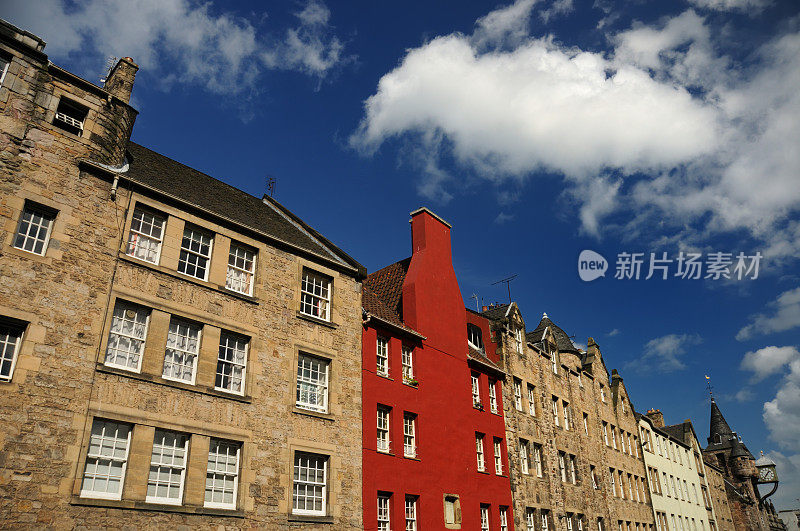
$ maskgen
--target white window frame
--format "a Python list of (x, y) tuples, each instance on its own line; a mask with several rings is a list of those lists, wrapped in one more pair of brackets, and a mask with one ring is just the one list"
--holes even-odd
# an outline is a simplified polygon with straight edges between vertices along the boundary
[(523, 329), (519, 327), (515, 327), (513, 330), (515, 345), (516, 351), (519, 355), (524, 353), (523, 348), (524, 343), (523, 336)]
[(526, 508), (525, 520), (526, 522), (526, 531), (535, 531), (535, 513), (534, 509), (530, 508)]
[(417, 454), (416, 435), (416, 420), (417, 416), (411, 413), (406, 412), (404, 415), (404, 457), (416, 458)]
[(481, 505), (480, 509), (481, 527), (481, 531), (490, 531), (490, 527), (489, 506)]
[(535, 386), (529, 384), (527, 388), (528, 393), (529, 411), (530, 416), (536, 416), (536, 390)]
[(599, 385), (601, 400), (604, 404), (606, 402), (606, 398), (605, 387), (601, 382)]
[(391, 449), (391, 441), (390, 437), (391, 423), (391, 408), (385, 406), (379, 405), (377, 406), (376, 421), (376, 447), (378, 452), (385, 453), (390, 453)]
[(596, 475), (596, 470), (594, 466), (590, 464), (590, 475), (592, 483), (592, 487), (595, 491), (599, 489), (599, 484)]
[(558, 405), (559, 399), (554, 396), (551, 399), (552, 406), (552, 410), (554, 421), (555, 427), (560, 427), (560, 416), (558, 410)]
[(604, 442), (606, 446), (611, 446), (609, 445), (608, 430), (608, 426), (607, 422), (603, 421), (602, 424)]
[(534, 443), (533, 448), (534, 469), (537, 477), (543, 477), (542, 449), (541, 445)]
[[(199, 356), (201, 348), (201, 344), (203, 332), (203, 327), (193, 322), (178, 318), (173, 316), (170, 321), (167, 342), (162, 373), (162, 378), (166, 380), (187, 383), (191, 385), (195, 384)], [(167, 356), (170, 356), (169, 350), (177, 351), (185, 356), (193, 355), (192, 370), (192, 374), (190, 380), (167, 375)], [(193, 352), (176, 346), (170, 347), (170, 338), (173, 334), (173, 324), (176, 326), (186, 326), (189, 331), (196, 329), (197, 333), (196, 342), (196, 350)], [(176, 363), (173, 354), (173, 360), (169, 362), (172, 365), (181, 365)], [(190, 337), (182, 335), (178, 337)]]
[(588, 414), (584, 413), (582, 415), (584, 429), (585, 435), (589, 436), (588, 419)]
[[(20, 216), (14, 236), (13, 241), (13, 247), (40, 256), (45, 256), (47, 251), (54, 224), (58, 213), (49, 208), (26, 201)], [(37, 236), (43, 227), (45, 230), (44, 238), (41, 239)], [(37, 227), (36, 236), (31, 236), (31, 227)], [(37, 252), (35, 249), (38, 242), (42, 244), (41, 251)], [(31, 250), (26, 248), (31, 240), (33, 243)], [(24, 233), (22, 231), (23, 222), (27, 226)], [(34, 225), (34, 215), (39, 218)], [(18, 245), (18, 239), (22, 236), (22, 242)], [(29, 215), (29, 219), (25, 220), (27, 214)]]
[(377, 496), (377, 527), (378, 531), (391, 531), (391, 515), (390, 517), (391, 498), (390, 494), (379, 494)]
[[(211, 258), (213, 250), (214, 236), (212, 233), (191, 224), (186, 224), (183, 233), (179, 250), (179, 259), (177, 268), (177, 272), (188, 277), (198, 279), (204, 281), (208, 280), (209, 273), (211, 266)], [(194, 268), (196, 273), (200, 268), (199, 264), (201, 260), (205, 260), (203, 276), (186, 272), (190, 266)], [(203, 254), (200, 250), (194, 250), (192, 244), (198, 244), (200, 247), (207, 246), (207, 254)], [(189, 260), (190, 255), (195, 257), (196, 263), (191, 264)], [(183, 244), (188, 237), (190, 243), (188, 247)], [(204, 238), (208, 238), (208, 242), (204, 242)]]
[(388, 377), (390, 373), (389, 364), (389, 339), (386, 337), (378, 335), (376, 341), (376, 373), (381, 376)]
[(480, 394), (479, 380), (479, 376), (475, 373), (471, 373), (471, 385), (472, 399), (473, 407), (480, 408), (482, 405)]
[[(148, 209), (143, 208), (137, 205), (134, 210), (129, 231), (126, 254), (139, 260), (157, 265), (160, 261), (160, 255), (162, 250), (166, 218)], [(141, 250), (145, 250), (148, 255), (153, 251), (146, 246), (139, 246), (142, 241), (151, 244), (155, 242), (156, 246), (154, 259), (143, 258), (137, 255), (137, 251)], [(146, 220), (151, 229), (149, 233), (145, 232), (142, 227)], [(154, 235), (157, 220), (159, 222), (158, 227), (159, 236)], [(134, 226), (138, 221), (139, 229), (134, 229)], [(146, 219), (147, 215), (151, 219)]]
[(478, 326), (471, 323), (467, 323), (468, 338), (468, 342), (469, 346), (479, 351), (483, 351), (484, 349), (482, 338), (482, 329)]
[(571, 427), (569, 408), (569, 403), (565, 401), (562, 401), (562, 405), (564, 421), (564, 429), (568, 431)]
[(503, 475), (502, 452), (502, 440), (498, 438), (494, 438), (493, 441), (494, 455), (495, 475)]
[(568, 479), (567, 475), (566, 462), (566, 456), (565, 452), (558, 452), (558, 459), (561, 481), (564, 483), (566, 483)]
[(508, 531), (507, 507), (499, 507), (500, 523), (500, 531)]
[[(251, 247), (232, 240), (230, 244), (226, 274), (226, 289), (252, 297), (255, 277), (257, 255), (257, 251)], [(246, 284), (246, 289), (238, 289), (234, 286), (243, 282)], [(242, 276), (245, 280), (243, 281), (236, 276)], [(249, 269), (246, 267), (249, 261)]]
[[(222, 477), (222, 484), (225, 485), (225, 482), (232, 479), (233, 485), (233, 497), (231, 503), (208, 501), (204, 500), (204, 507), (224, 509), (236, 509), (238, 497), (241, 454), (242, 444), (239, 442), (215, 438), (211, 438), (209, 442), (209, 450), (207, 463), (206, 480), (204, 491), (204, 497), (209, 488), (209, 476), (213, 476), (211, 488), (212, 498), (215, 490), (217, 476)], [(216, 466), (220, 461), (218, 456), (224, 456), (225, 458), (222, 464), (226, 464), (232, 455), (234, 460), (235, 473), (228, 472), (227, 465), (223, 471)], [(223, 447), (226, 449), (224, 454), (220, 451)], [(212, 464), (212, 456), (215, 456), (215, 460)], [(211, 450), (216, 447), (216, 451)], [(230, 451), (235, 449), (235, 453)]]
[(20, 324), (7, 323), (0, 321), (0, 368), (8, 363), (8, 374), (4, 375), (0, 372), (0, 381), (7, 382), (12, 380), (15, 368), (25, 331), (25, 327)]
[[(104, 363), (107, 366), (137, 373), (141, 372), (142, 361), (144, 356), (146, 343), (149, 327), (149, 322), (151, 313), (150, 309), (118, 299), (115, 302), (106, 347), (106, 352)], [(109, 354), (112, 349), (112, 340), (115, 336), (119, 338), (124, 338), (128, 340), (130, 344), (139, 343), (138, 352), (134, 353), (138, 356), (138, 362), (135, 367), (125, 364), (118, 363), (110, 359)], [(115, 323), (120, 319), (123, 323), (132, 323), (136, 326), (144, 326), (142, 337), (136, 337), (133, 333), (124, 332), (122, 324), (118, 326), (119, 330), (114, 332)], [(126, 361), (130, 360), (132, 351), (127, 351)], [(139, 318), (142, 313), (144, 316), (144, 323), (140, 322)], [(132, 319), (128, 312), (134, 312), (134, 316)], [(114, 352), (121, 352), (121, 349), (116, 348)], [(121, 312), (121, 316), (117, 316), (119, 309)], [(115, 354), (115, 358), (120, 357)], [(118, 338), (117, 345), (120, 343)]]
[(520, 438), (519, 445), (520, 458), (521, 472), (524, 474), (529, 474), (530, 469), (529, 458), (528, 456), (529, 452), (529, 442)]
[[(297, 479), (293, 479), (292, 514), (304, 515), (323, 516), (327, 515), (327, 484), (328, 476), (329, 456), (321, 454), (302, 452), (295, 452), (293, 467), (294, 475)], [(321, 502), (322, 510), (302, 509), (295, 508), (295, 498), (298, 491), (298, 486), (309, 486), (321, 489)], [(323, 482), (307, 480), (300, 480), (298, 460), (306, 459), (308, 463), (307, 469), (311, 470), (311, 460), (316, 462), (313, 469), (317, 474), (322, 469), (323, 477)], [(322, 468), (318, 467), (320, 462), (322, 463)]]
[[(133, 425), (97, 418), (93, 420), (84, 467), (80, 496), (86, 498), (120, 500), (123, 492), (130, 448), (131, 436)], [(109, 469), (111, 463), (121, 463), (121, 470), (119, 480), (119, 491), (114, 493), (95, 491), (86, 488), (87, 476), (91, 459), (95, 464), (95, 472), (97, 469), (96, 462), (109, 461)], [(124, 457), (113, 456), (122, 439), (116, 436), (121, 427), (127, 427), (127, 434), (124, 440)], [(96, 424), (101, 424), (100, 443), (100, 452), (92, 455), (91, 450)], [(103, 448), (109, 447), (102, 444), (106, 441), (111, 441), (111, 455), (104, 455)], [(114, 436), (106, 437), (107, 429), (114, 429)], [(112, 476), (106, 475), (106, 480)], [(91, 477), (96, 477), (96, 473)]]
[(541, 531), (548, 531), (549, 529), (549, 517), (548, 519), (549, 513), (542, 509), (541, 514)]
[(488, 393), (489, 397), (490, 409), (491, 413), (498, 414), (498, 403), (496, 387), (497, 385), (497, 381), (490, 379), (488, 382)]
[(570, 454), (568, 455), (569, 471), (569, 477), (572, 484), (577, 484), (577, 471), (576, 456)]
[[(242, 396), (245, 391), (246, 373), (246, 369), (249, 353), (250, 341), (248, 337), (222, 330), (220, 336), (220, 340), (215, 377), (215, 389)], [(240, 382), (240, 388), (237, 392), (234, 388), (233, 382), (237, 379), (232, 376), (237, 369), (241, 369)], [(243, 357), (243, 361), (237, 361), (235, 358), (239, 350), (237, 346), (239, 342), (244, 342)], [(217, 384), (217, 380), (224, 382), (227, 377), (229, 385), (227, 386)], [(229, 352), (233, 353), (231, 359), (223, 358), (223, 353), (227, 354)], [(230, 367), (230, 373), (226, 374), (223, 372), (225, 367)], [(230, 347), (232, 340), (234, 347)], [(227, 341), (224, 345), (222, 341)]]
[(484, 447), (484, 435), (476, 433), (475, 437), (476, 443), (477, 469), (480, 472), (485, 472), (486, 470), (485, 458)]
[(521, 384), (521, 380), (517, 379), (513, 379), (513, 386), (515, 407), (518, 411), (522, 411), (522, 403)]
[[(322, 413), (327, 413), (329, 405), (329, 383), (330, 361), (326, 359), (300, 352), (298, 355), (297, 370), (297, 385), (296, 383), (295, 405), (298, 409), (302, 409)], [(322, 398), (322, 405), (302, 400), (304, 394), (310, 396), (314, 393)], [(320, 374), (319, 378), (313, 379), (310, 375), (315, 374)], [(307, 372), (310, 376), (305, 376)]]
[[(152, 480), (153, 469), (155, 468), (156, 478), (155, 482), (156, 488), (162, 484), (160, 480), (162, 469), (179, 471), (178, 494), (177, 498), (154, 496), (147, 495), (145, 502), (172, 505), (182, 505), (188, 456), (189, 436), (181, 433), (166, 430), (156, 429), (154, 437), (147, 487), (149, 491)], [(164, 443), (167, 436), (174, 436), (176, 444), (170, 446)], [(158, 455), (169, 459), (157, 460), (156, 447), (161, 447), (164, 451)], [(179, 463), (176, 456), (179, 451), (183, 451), (183, 458)], [(183, 443), (182, 447), (177, 444), (183, 437)], [(168, 487), (170, 482), (166, 481)], [(167, 455), (169, 451), (173, 452)]]
[(551, 366), (553, 374), (558, 375), (558, 361), (557, 350), (553, 349), (551, 352)]
[(402, 372), (403, 382), (407, 384), (416, 381), (414, 377), (414, 369), (413, 364), (414, 348), (403, 344), (401, 351), (401, 356)]
[(330, 313), (332, 289), (332, 279), (327, 276), (308, 268), (304, 268), (302, 273), (301, 286), (301, 298), (300, 313), (308, 316), (326, 321), (330, 321)]
[(12, 59), (4, 55), (0, 55), (0, 59), (4, 64), (2, 69), (0, 69), (0, 86), (3, 82), (10, 66), (12, 61)]
[(405, 529), (407, 531), (417, 531), (417, 496), (409, 495), (405, 495), (405, 520), (406, 524)]

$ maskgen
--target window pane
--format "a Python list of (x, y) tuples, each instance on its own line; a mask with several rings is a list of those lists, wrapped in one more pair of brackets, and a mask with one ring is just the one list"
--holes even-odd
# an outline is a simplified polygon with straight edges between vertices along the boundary
[(200, 326), (173, 318), (170, 323), (163, 372), (163, 377), (182, 381), (194, 384), (195, 367), (200, 341)]
[(179, 258), (178, 271), (193, 277), (205, 280), (207, 276), (208, 264), (210, 256), (212, 241), (212, 237), (206, 233), (188, 225), (184, 231)]
[(182, 494), (186, 464), (186, 458), (188, 446), (188, 436), (181, 434), (160, 430), (156, 430), (154, 439), (150, 470), (148, 478), (147, 495), (147, 501), (159, 503), (181, 503)]
[(23, 331), (23, 328), (5, 325), (0, 325), (0, 381), (6, 381), (11, 380)]
[(158, 263), (162, 241), (164, 218), (156, 214), (137, 208), (134, 212), (131, 224), (127, 249), (127, 254), (136, 258), (153, 263)]
[(302, 354), (301, 353), (298, 358), (296, 401), (296, 406), (299, 408), (322, 412), (327, 412), (328, 394), (328, 368), (329, 362), (322, 359)]
[(255, 258), (255, 252), (251, 249), (239, 244), (232, 242), (230, 247), (226, 283), (226, 288), (241, 293), (249, 295), (252, 293), (252, 286)]
[(14, 242), (14, 247), (40, 255), (44, 254), (52, 223), (54, 219), (54, 215), (41, 211), (30, 206), (26, 205), (22, 213)]
[(216, 388), (239, 394), (243, 394), (243, 384), (245, 372), (248, 347), (249, 343), (247, 338), (226, 332), (221, 332), (215, 386)]
[(240, 443), (221, 440), (212, 438), (210, 442), (207, 470), (205, 494), (205, 506), (225, 508), (236, 508), (236, 494), (238, 486), (238, 478)]
[(305, 269), (303, 273), (301, 284), (301, 313), (329, 321), (330, 292), (330, 279), (318, 273)]
[(296, 452), (295, 456), (293, 488), (293, 512), (300, 514), (312, 514), (323, 515), (327, 512), (325, 506), (326, 502), (327, 460), (326, 456)]
[(106, 365), (112, 366), (128, 370), (139, 371), (141, 364), (141, 358), (144, 352), (149, 314), (149, 310), (123, 301), (117, 301), (112, 318), (105, 361)]
[(121, 498), (121, 490), (127, 459), (130, 434), (130, 425), (100, 420), (94, 420), (92, 427), (84, 472), (81, 496), (117, 499)]

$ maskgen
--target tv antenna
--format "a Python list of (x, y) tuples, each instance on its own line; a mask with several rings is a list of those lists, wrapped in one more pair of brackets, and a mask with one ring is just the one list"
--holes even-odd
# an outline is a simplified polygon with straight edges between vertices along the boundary
[(266, 185), (267, 191), (270, 197), (273, 197), (275, 192), (276, 184), (276, 179), (268, 175)]
[(105, 67), (105, 74), (99, 78), (102, 83), (105, 83), (112, 70), (118, 62), (118, 58), (114, 56), (108, 56), (106, 60)]
[(475, 293), (473, 293), (470, 298), (474, 299), (476, 304), (476, 311), (480, 312), (480, 309), (478, 295)]
[(491, 284), (491, 285), (495, 285), (503, 283), (505, 283), (507, 287), (508, 293), (509, 305), (511, 302), (511, 300), (510, 283), (519, 275), (515, 274), (505, 278), (497, 281)]

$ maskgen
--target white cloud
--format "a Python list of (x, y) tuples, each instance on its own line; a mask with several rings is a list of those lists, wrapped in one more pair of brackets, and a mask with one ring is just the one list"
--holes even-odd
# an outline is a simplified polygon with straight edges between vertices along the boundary
[(751, 401), (755, 396), (754, 392), (750, 389), (746, 388), (743, 388), (736, 393), (733, 398), (738, 402), (742, 403)]
[(689, 0), (689, 2), (699, 8), (720, 11), (738, 11), (759, 12), (764, 8), (772, 3), (772, 0)]
[(800, 287), (783, 292), (776, 300), (769, 303), (768, 306), (772, 311), (772, 315), (762, 314), (758, 314), (750, 318), (752, 322), (741, 329), (736, 335), (736, 339), (742, 341), (750, 338), (757, 334), (767, 334), (775, 332), (782, 332), (793, 328), (800, 327)]
[(256, 79), (267, 69), (280, 68), (300, 71), (321, 78), (342, 59), (342, 43), (334, 36), (330, 36), (328, 21), (330, 14), (326, 6), (317, 0), (310, 0), (297, 15), (298, 26), (286, 30), (285, 38), (266, 40), (249, 20), (227, 12), (220, 12), (210, 3), (201, 3), (188, 0), (91, 0), (74, 6), (58, 0), (31, 3), (21, 0), (12, 0), (4, 4), (4, 18), (41, 36), (48, 42), (46, 52), (56, 60), (76, 56), (93, 75), (86, 75), (91, 79), (102, 73), (100, 67), (108, 56), (132, 56), (144, 71), (167, 82), (196, 83), (215, 93), (238, 93), (252, 90), (257, 87)]
[(505, 212), (501, 212), (494, 218), (494, 223), (500, 225), (505, 223), (514, 219), (514, 215), (512, 214), (508, 214)]
[[(628, 30), (609, 36), (613, 49), (607, 54), (570, 47), (551, 38), (531, 36), (527, 25), (533, 1), (522, 0), (481, 17), (473, 35), (453, 34), (439, 36), (407, 52), (398, 66), (381, 77), (375, 93), (365, 101), (363, 118), (350, 143), (368, 155), (392, 138), (404, 138), (428, 153), (426, 167), (439, 169), (442, 158), (454, 160), (464, 176), (476, 175), (497, 184), (522, 182), (544, 171), (564, 176), (565, 195), (575, 203), (583, 231), (599, 237), (612, 230), (624, 236), (637, 233), (655, 240), (672, 233), (684, 245), (707, 244), (710, 237), (722, 233), (748, 238), (748, 247), (759, 246), (767, 259), (792, 259), (800, 249), (800, 224), (792, 218), (800, 209), (800, 152), (795, 146), (800, 130), (800, 33), (787, 33), (762, 46), (748, 63), (734, 63), (719, 51), (715, 31), (693, 9), (651, 25), (636, 23)], [(459, 180), (436, 179), (435, 191), (451, 194)], [(440, 138), (441, 142), (424, 144), (418, 138)]]
[(686, 354), (687, 348), (702, 343), (700, 336), (687, 334), (670, 334), (649, 340), (644, 347), (643, 355), (638, 359), (628, 363), (625, 368), (632, 368), (641, 371), (648, 371), (654, 369), (663, 372), (668, 372), (685, 369), (686, 365), (681, 358)]
[(754, 373), (753, 381), (756, 382), (761, 380), (782, 370), (784, 366), (793, 360), (800, 359), (800, 353), (795, 347), (787, 346), (783, 347), (770, 346), (746, 353), (741, 363), (742, 370), (748, 370)]
[(800, 496), (800, 453), (787, 455), (777, 451), (770, 451), (765, 453), (776, 463), (780, 482), (779, 487), (775, 494), (768, 499), (775, 505), (776, 510), (787, 510), (797, 508), (797, 500)]
[(613, 337), (620, 334), (621, 333), (619, 329), (615, 328), (614, 329), (607, 333), (606, 335), (609, 337)]

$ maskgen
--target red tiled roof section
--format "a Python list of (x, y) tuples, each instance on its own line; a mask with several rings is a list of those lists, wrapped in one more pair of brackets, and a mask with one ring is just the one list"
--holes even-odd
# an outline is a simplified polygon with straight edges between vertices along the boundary
[(411, 259), (410, 257), (392, 264), (368, 275), (363, 284), (367, 288), (368, 288), (390, 309), (396, 314), (398, 319), (402, 320), (402, 310), (401, 303), (403, 286), (406, 274), (408, 270)]

